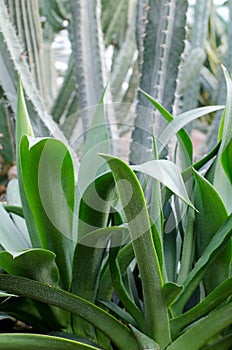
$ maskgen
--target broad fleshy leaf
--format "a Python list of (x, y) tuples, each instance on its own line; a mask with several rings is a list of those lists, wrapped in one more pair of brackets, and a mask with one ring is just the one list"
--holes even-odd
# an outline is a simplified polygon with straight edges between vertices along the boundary
[(232, 302), (231, 302), (217, 309), (201, 320), (195, 324), (187, 330), (175, 340), (172, 344), (167, 347), (167, 350), (178, 350), (183, 349), (194, 350), (198, 350), (202, 348), (210, 339), (219, 334), (222, 330), (231, 325), (232, 321)]
[(92, 325), (96, 327), (112, 340), (113, 343), (117, 346), (119, 350), (132, 349), (137, 350), (138, 348), (136, 341), (131, 331), (115, 318), (95, 305), (79, 297), (55, 287), (50, 286), (46, 284), (21, 277), (11, 276), (4, 274), (0, 274), (0, 288), (4, 291), (25, 297), (62, 308), (67, 311), (69, 311), (91, 323)]
[(60, 141), (55, 139), (47, 138), (37, 140), (28, 138), (28, 136), (23, 136), (20, 145), (20, 166), (24, 191), (29, 208), (29, 211), (24, 207), (24, 214), (26, 218), (32, 213), (34, 222), (39, 233), (39, 237), (43, 248), (53, 251), (56, 255), (56, 261), (59, 268), (62, 286), (66, 289), (70, 287), (72, 264), (72, 257), (75, 244), (71, 241), (72, 237), (74, 211), (75, 189), (74, 168), (71, 156), (66, 146)]
[(14, 254), (5, 251), (0, 253), (0, 266), (9, 274), (28, 278), (36, 280), (41, 282), (48, 283), (53, 285), (57, 285), (59, 278), (59, 272), (57, 266), (55, 262), (55, 255), (53, 252), (41, 249), (31, 249), (20, 253)]
[(232, 160), (231, 162), (232, 156), (232, 126), (231, 128), (232, 122), (232, 105), (231, 101), (232, 91), (232, 82), (228, 72), (224, 66), (222, 66), (224, 74), (226, 80), (227, 90), (227, 98), (226, 103), (225, 114), (223, 120), (223, 125), (221, 133), (221, 146), (219, 152), (219, 156), (224, 170), (231, 184), (232, 184)]
[(172, 333), (175, 337), (183, 328), (196, 321), (215, 309), (224, 301), (231, 296), (232, 284), (232, 277), (228, 279), (216, 288), (197, 305), (188, 311), (175, 318), (171, 320), (171, 325)]
[(150, 349), (155, 350), (160, 350), (160, 346), (152, 339), (147, 336), (146, 335), (146, 334), (139, 331), (134, 327), (132, 326), (130, 326), (136, 338), (139, 345), (139, 349), (142, 350)]
[(92, 346), (76, 341), (59, 337), (50, 336), (46, 335), (32, 334), (16, 334), (12, 333), (10, 334), (0, 334), (0, 348), (7, 350), (13, 350), (17, 349), (22, 350), (30, 350), (41, 349), (48, 350), (46, 349), (53, 350), (99, 350), (99, 347)]
[[(197, 249), (197, 257), (200, 258), (203, 253), (217, 231), (226, 220), (228, 216), (226, 209), (222, 200), (217, 192), (209, 182), (194, 170), (195, 186), (195, 205), (199, 211), (195, 216), (195, 222), (194, 226), (195, 230)], [(231, 260), (231, 252), (232, 246), (230, 241), (227, 247), (223, 250), (214, 262), (204, 277), (204, 282), (207, 292), (209, 292), (226, 279), (229, 277), (229, 268)]]
[[(163, 347), (169, 344), (170, 337), (167, 310), (162, 289), (163, 283), (158, 258), (153, 241), (149, 216), (143, 192), (139, 182), (131, 168), (123, 161), (118, 158), (102, 154), (101, 156), (105, 159), (112, 170), (117, 189), (123, 208), (126, 218), (139, 270), (143, 288), (145, 326), (149, 335), (157, 341)], [(157, 308), (160, 310), (157, 315)]]
[(165, 283), (163, 287), (164, 292), (167, 305), (170, 306), (172, 304), (183, 289), (183, 286), (177, 285), (178, 284), (171, 282), (167, 282), (169, 283)]
[(182, 311), (186, 303), (193, 293), (202, 279), (203, 279), (207, 270), (210, 265), (222, 250), (228, 243), (231, 238), (232, 234), (232, 216), (231, 214), (224, 223), (218, 230), (214, 235), (210, 242), (190, 273), (189, 273), (187, 277), (183, 283), (184, 289), (179, 295), (176, 301), (173, 303), (172, 308), (176, 315), (179, 315)]
[(179, 171), (177, 167), (173, 162), (166, 160), (154, 160), (138, 165), (135, 168), (136, 170), (152, 177), (158, 180), (174, 193), (187, 204), (194, 209), (195, 209), (188, 196), (183, 180)]

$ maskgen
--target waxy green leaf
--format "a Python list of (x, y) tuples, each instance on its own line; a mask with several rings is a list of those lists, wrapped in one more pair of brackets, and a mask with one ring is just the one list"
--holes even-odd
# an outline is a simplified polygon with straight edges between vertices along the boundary
[(142, 350), (150, 349), (155, 350), (160, 350), (160, 346), (145, 334), (136, 329), (135, 327), (131, 326), (131, 328), (136, 338), (139, 345), (139, 349)]
[[(39, 239), (43, 248), (53, 251), (56, 255), (56, 261), (59, 268), (61, 280), (61, 284), (65, 289), (69, 289), (71, 280), (72, 262), (74, 243), (71, 241), (73, 233), (73, 225), (75, 189), (74, 168), (71, 156), (66, 146), (60, 141), (55, 139), (47, 138), (37, 140), (28, 138), (28, 136), (23, 136), (20, 145), (20, 166), (24, 191), (27, 202), (29, 207), (29, 211), (24, 207), (26, 217), (33, 215), (33, 220), (39, 233)], [(32, 242), (33, 244), (33, 233), (30, 232)]]
[(173, 162), (166, 160), (154, 160), (138, 165), (133, 168), (140, 172), (150, 176), (158, 180), (174, 193), (187, 204), (194, 209), (195, 209), (188, 196), (183, 180), (179, 171), (177, 167)]
[(92, 325), (96, 327), (112, 340), (112, 341), (118, 348), (120, 350), (130, 349), (137, 350), (138, 348), (136, 341), (131, 331), (115, 318), (102, 309), (80, 297), (74, 295), (55, 287), (50, 286), (46, 284), (21, 277), (11, 276), (4, 274), (0, 274), (0, 288), (4, 291), (25, 297), (62, 308), (67, 311), (69, 311), (91, 323)]
[[(132, 169), (123, 161), (118, 158), (102, 154), (101, 156), (105, 159), (112, 170), (117, 189), (123, 208), (126, 218), (139, 270), (143, 288), (145, 326), (149, 336), (163, 347), (169, 344), (170, 340), (170, 333), (168, 321), (167, 309), (162, 289), (163, 283), (159, 263), (152, 236), (151, 225), (142, 188)], [(158, 307), (159, 313), (156, 312)]]
[(59, 278), (59, 271), (55, 262), (55, 255), (53, 252), (41, 249), (31, 249), (20, 253), (14, 254), (4, 251), (0, 253), (0, 265), (8, 274), (20, 276), (36, 280), (41, 282), (48, 283), (53, 285), (57, 285)]
[(182, 311), (186, 303), (199, 284), (203, 278), (209, 266), (228, 243), (231, 238), (232, 234), (232, 214), (228, 218), (218, 230), (214, 235), (212, 239), (190, 273), (189, 273), (187, 277), (183, 283), (184, 289), (179, 295), (176, 301), (172, 305), (172, 309), (175, 313), (175, 315), (179, 315)]
[(225, 112), (223, 120), (223, 125), (221, 133), (221, 146), (219, 152), (219, 158), (222, 164), (224, 170), (232, 185), (232, 140), (231, 142), (232, 136), (232, 104), (231, 100), (232, 92), (232, 82), (228, 72), (224, 66), (222, 66), (222, 67), (226, 81), (227, 89), (227, 96)]
[[(217, 192), (211, 184), (207, 180), (194, 170), (195, 186), (195, 205), (199, 211), (195, 216), (195, 222), (194, 226), (195, 230), (197, 249), (197, 258), (201, 257), (206, 248), (219, 228), (226, 220), (228, 216), (226, 209), (222, 200)], [(229, 277), (229, 268), (231, 260), (231, 252), (232, 246), (230, 242), (215, 260), (210, 268), (204, 277), (204, 281), (207, 293), (209, 292), (222, 282)]]
[(6, 350), (13, 350), (17, 349), (22, 350), (33, 350), (37, 349), (48, 350), (61, 350), (59, 349), (66, 350), (99, 350), (99, 347), (92, 346), (76, 341), (59, 337), (50, 336), (46, 335), (34, 334), (16, 334), (13, 333), (9, 334), (0, 334), (0, 348)]
[(232, 321), (232, 301), (226, 305), (222, 306), (221, 308), (217, 309), (191, 327), (178, 338), (170, 345), (167, 348), (167, 350), (178, 350), (183, 349), (194, 350), (198, 350), (202, 348), (210, 339), (219, 334), (222, 330), (231, 325)]
[(232, 284), (232, 277), (231, 277), (221, 284), (216, 288), (198, 304), (190, 310), (171, 320), (171, 325), (172, 333), (175, 337), (183, 328), (196, 321), (215, 309), (224, 301), (231, 296)]

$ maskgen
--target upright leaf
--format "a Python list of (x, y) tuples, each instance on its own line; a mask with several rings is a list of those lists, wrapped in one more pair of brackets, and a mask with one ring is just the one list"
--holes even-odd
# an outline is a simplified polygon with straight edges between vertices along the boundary
[(210, 242), (190, 273), (188, 274), (186, 278), (183, 282), (184, 289), (180, 293), (177, 299), (172, 306), (172, 309), (175, 313), (177, 315), (181, 313), (186, 303), (189, 299), (205, 275), (207, 270), (214, 260), (226, 246), (230, 240), (232, 235), (232, 225), (231, 227), (232, 219), (232, 214), (228, 218), (218, 230), (212, 238)]
[[(197, 249), (197, 257), (200, 258), (203, 253), (217, 231), (226, 220), (228, 216), (224, 205), (219, 195), (212, 185), (198, 173), (194, 170), (194, 176), (196, 181), (195, 198), (195, 204), (199, 211), (196, 215), (195, 220), (195, 230)], [(212, 290), (229, 276), (229, 268), (232, 256), (231, 253), (232, 246), (230, 241), (227, 247), (223, 250), (208, 270), (204, 278), (204, 283), (208, 294)]]
[(71, 156), (67, 148), (61, 141), (54, 139), (50, 139), (34, 140), (35, 144), (26, 136), (23, 136), (20, 144), (20, 166), (25, 194), (29, 207), (29, 212), (25, 209), (24, 213), (25, 217), (32, 215), (33, 219), (39, 234), (39, 238), (43, 248), (51, 250), (56, 254), (57, 264), (59, 268), (61, 277), (61, 284), (65, 289), (69, 289), (71, 280), (72, 260), (74, 245), (72, 241), (75, 192), (74, 168)]
[[(147, 334), (163, 348), (170, 343), (170, 333), (168, 320), (167, 309), (163, 293), (163, 283), (158, 258), (153, 241), (150, 222), (145, 200), (140, 183), (133, 172), (127, 164), (120, 159), (107, 155), (102, 155), (109, 165), (113, 173), (114, 178), (129, 228), (132, 242), (134, 249), (143, 287), (144, 307), (145, 326)], [(156, 312), (159, 308), (159, 313)]]

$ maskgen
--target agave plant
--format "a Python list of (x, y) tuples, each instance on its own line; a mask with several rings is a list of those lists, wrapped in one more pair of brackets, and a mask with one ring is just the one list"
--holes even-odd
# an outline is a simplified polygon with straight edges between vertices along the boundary
[[(15, 179), (8, 187), (8, 203), (1, 207), (0, 240), (1, 244), (0, 267), (1, 311), (33, 326), (36, 333), (24, 334), (0, 334), (1, 349), (33, 349), (37, 347), (59, 349), (191, 349), (230, 349), (232, 342), (231, 328), (232, 316), (231, 290), (232, 280), (230, 275), (232, 222), (231, 211), (231, 155), (231, 109), (232, 83), (225, 70), (228, 94), (226, 107), (223, 113), (218, 143), (211, 152), (194, 164), (192, 158), (192, 143), (184, 128), (187, 123), (209, 112), (223, 109), (222, 105), (191, 110), (175, 118), (160, 104), (144, 91), (144, 95), (168, 122), (167, 126), (157, 140), (153, 137), (153, 159), (141, 164), (132, 166), (110, 153), (108, 129), (105, 121), (103, 98), (96, 110), (91, 129), (87, 136), (79, 173), (75, 173), (74, 162), (67, 146), (60, 140), (53, 138), (35, 138), (31, 127), (21, 86), (19, 85), (16, 126), (16, 158), (18, 170), (18, 183)], [(173, 161), (159, 158), (173, 135), (177, 137), (176, 151)], [(152, 186), (148, 185), (137, 173), (151, 178)], [(150, 187), (150, 196), (146, 194)]]

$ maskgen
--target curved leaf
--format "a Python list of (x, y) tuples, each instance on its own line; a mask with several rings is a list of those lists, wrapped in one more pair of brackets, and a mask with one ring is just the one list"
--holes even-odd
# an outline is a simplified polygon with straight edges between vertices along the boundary
[[(117, 255), (120, 248), (120, 246), (118, 247), (113, 247), (111, 246), (109, 253), (109, 263), (112, 281), (117, 295), (124, 306), (125, 308), (135, 320), (137, 323), (140, 329), (144, 331), (144, 317), (142, 311), (135, 304), (131, 298), (124, 285), (119, 265), (117, 259)], [(114, 244), (114, 239), (112, 239), (112, 240)]]
[(188, 196), (183, 180), (179, 171), (177, 167), (173, 162), (166, 160), (153, 160), (136, 166), (135, 169), (158, 180), (162, 183), (192, 208), (195, 209)]
[(137, 344), (131, 331), (119, 321), (102, 309), (78, 296), (40, 282), (31, 280), (21, 277), (11, 276), (4, 274), (0, 274), (0, 289), (18, 295), (36, 300), (59, 307), (71, 312), (76, 315), (79, 316), (89, 322), (100, 330), (111, 339), (113, 343), (117, 346), (119, 350), (132, 349), (137, 350), (138, 348)]
[(231, 128), (232, 122), (232, 105), (231, 101), (232, 91), (232, 82), (228, 72), (224, 66), (222, 66), (222, 67), (226, 81), (227, 87), (227, 96), (225, 113), (223, 121), (223, 129), (221, 137), (221, 146), (219, 152), (220, 159), (224, 170), (231, 184), (232, 184), (232, 166), (231, 162), (232, 150), (232, 126)]
[[(177, 136), (180, 142), (183, 144), (184, 148), (186, 151), (190, 160), (192, 160), (193, 153), (193, 149), (191, 140), (187, 132), (183, 129), (182, 129), (177, 132)], [(144, 91), (140, 89), (140, 90), (145, 96), (161, 114), (170, 124), (174, 118), (171, 113), (166, 110), (159, 102), (152, 98), (149, 94)]]
[(160, 346), (156, 343), (150, 338), (143, 333), (142, 333), (135, 328), (136, 327), (131, 326), (131, 328), (136, 338), (139, 345), (139, 349), (142, 350), (150, 349), (155, 350), (160, 350)]
[[(203, 253), (217, 231), (226, 220), (228, 215), (223, 202), (219, 195), (212, 185), (204, 178), (194, 170), (195, 186), (195, 205), (199, 211), (195, 217), (195, 230), (197, 249), (197, 257), (200, 258)], [(231, 260), (231, 250), (232, 246), (230, 242), (227, 247), (221, 252), (205, 275), (204, 282), (207, 292), (209, 292), (226, 279), (229, 275), (229, 268)]]
[(167, 282), (169, 283), (165, 283), (163, 288), (166, 301), (167, 305), (170, 306), (172, 304), (183, 289), (183, 286), (181, 286), (177, 284), (172, 282)]
[(62, 338), (58, 337), (44, 335), (34, 334), (16, 334), (0, 334), (0, 345), (1, 349), (8, 350), (13, 350), (17, 349), (22, 350), (34, 350), (38, 348), (41, 349), (48, 350), (46, 349), (53, 350), (60, 350), (62, 347), (62, 350), (99, 350), (98, 347), (88, 345), (80, 342)]
[(61, 282), (65, 289), (69, 288), (71, 279), (72, 259), (74, 247), (74, 243), (71, 241), (73, 232), (73, 219), (75, 184), (73, 162), (70, 153), (64, 144), (59, 140), (48, 138), (37, 140), (33, 139), (34, 143), (26, 136), (22, 136), (20, 146), (20, 164), (23, 186), (25, 194), (29, 207), (29, 213), (26, 207), (24, 211), (25, 218), (32, 213), (34, 222), (37, 228), (43, 248), (53, 251), (56, 255), (56, 261), (60, 272)]
[[(97, 229), (106, 227), (110, 210), (110, 201), (112, 190), (113, 179), (112, 174), (106, 173), (94, 180), (90, 177), (91, 182), (81, 196), (78, 217), (78, 242), (75, 249), (73, 261), (72, 286), (72, 292), (77, 295), (82, 297), (94, 303), (96, 298), (102, 263), (106, 247), (109, 237), (105, 236), (99, 246), (92, 245), (89, 234)], [(95, 336), (95, 330), (77, 317), (74, 317), (73, 323), (76, 330), (84, 336), (90, 333), (93, 340)], [(82, 188), (80, 188), (80, 192), (82, 192)]]
[(51, 284), (53, 285), (57, 285), (59, 278), (59, 272), (57, 266), (55, 262), (55, 254), (50, 251), (45, 250), (41, 249), (32, 249), (16, 254), (11, 254), (5, 251), (0, 253), (0, 265), (8, 274), (20, 276)]
[(181, 313), (186, 303), (192, 294), (193, 293), (204, 276), (209, 266), (221, 251), (228, 243), (231, 238), (232, 234), (232, 215), (230, 215), (223, 225), (219, 229), (215, 234), (210, 242), (190, 273), (189, 273), (187, 277), (183, 283), (184, 288), (172, 306), (172, 309), (175, 313), (177, 315)]
[(171, 324), (172, 334), (175, 335), (179, 333), (183, 328), (196, 321), (215, 309), (226, 299), (231, 296), (232, 284), (232, 277), (231, 277), (216, 288), (204, 299), (197, 305), (188, 311), (178, 317), (171, 320)]
[(217, 309), (206, 317), (191, 327), (185, 332), (170, 345), (167, 348), (167, 350), (178, 350), (183, 349), (194, 350), (198, 350), (202, 348), (202, 346), (206, 344), (211, 338), (215, 336), (228, 326), (230, 326), (232, 322), (232, 302), (228, 303), (230, 304), (225, 305), (219, 309)]
[[(132, 169), (123, 161), (118, 158), (102, 154), (101, 156), (107, 161), (113, 173), (117, 189), (128, 224), (138, 266), (140, 273), (143, 288), (144, 302), (144, 308), (145, 326), (148, 334), (164, 348), (170, 341), (170, 334), (167, 311), (162, 289), (163, 283), (159, 263), (152, 236), (150, 220), (141, 186)], [(159, 313), (156, 312), (159, 308)]]
[(159, 140), (161, 144), (161, 149), (163, 150), (164, 148), (174, 135), (175, 135), (190, 122), (207, 114), (220, 110), (224, 108), (225, 107), (220, 105), (218, 106), (210, 106), (197, 108), (183, 113), (174, 118), (170, 124), (168, 125), (160, 136)]

